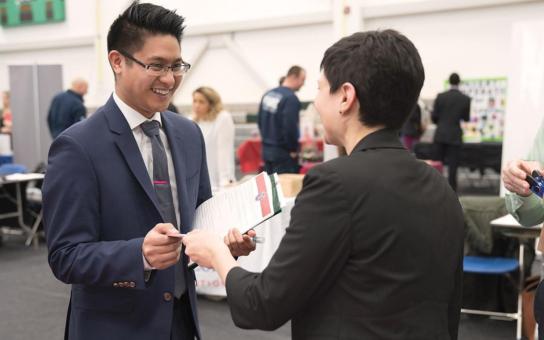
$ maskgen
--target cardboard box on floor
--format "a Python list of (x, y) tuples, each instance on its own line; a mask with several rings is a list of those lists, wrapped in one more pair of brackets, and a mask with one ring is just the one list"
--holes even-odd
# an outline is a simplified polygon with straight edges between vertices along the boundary
[(296, 197), (301, 190), (304, 176), (303, 174), (279, 174), (278, 176), (279, 178), (284, 197)]

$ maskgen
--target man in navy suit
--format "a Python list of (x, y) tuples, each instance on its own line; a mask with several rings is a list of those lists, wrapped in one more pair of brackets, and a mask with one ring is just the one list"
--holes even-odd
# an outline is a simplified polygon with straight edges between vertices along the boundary
[[(103, 107), (88, 119), (72, 126), (60, 135), (51, 146), (47, 172), (43, 187), (44, 203), (44, 220), (51, 268), (57, 279), (72, 285), (65, 339), (154, 339), (159, 340), (200, 338), (196, 308), (194, 274), (187, 266), (188, 258), (181, 254), (181, 238), (169, 236), (190, 232), (196, 207), (211, 196), (203, 136), (195, 123), (166, 110), (189, 65), (181, 57), (180, 43), (183, 31), (183, 17), (159, 6), (135, 2), (114, 21), (108, 34), (108, 58), (115, 77), (115, 91)], [(246, 254), (255, 248), (249, 237), (238, 235), (229, 245), (235, 255)], [(154, 129), (151, 134), (147, 129), (148, 125)], [(159, 173), (166, 176), (158, 180)]]

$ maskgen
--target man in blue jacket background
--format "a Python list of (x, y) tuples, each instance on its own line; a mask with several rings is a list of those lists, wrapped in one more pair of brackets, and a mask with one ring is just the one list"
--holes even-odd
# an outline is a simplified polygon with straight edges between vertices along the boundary
[(72, 125), (78, 122), (86, 117), (86, 109), (83, 103), (84, 102), (83, 97), (87, 92), (88, 88), (88, 84), (85, 80), (78, 78), (73, 80), (71, 88), (64, 92), (57, 94), (53, 99), (49, 110), (47, 119), (50, 132), (53, 139), (55, 139), (59, 134)]
[(262, 155), (265, 166), (265, 170), (269, 173), (299, 173), (298, 157), (299, 141), (299, 119), (301, 104), (295, 93), (304, 85), (306, 74), (305, 70), (299, 66), (292, 66), (289, 70), (281, 85), (267, 92), (263, 97), (260, 104), (258, 116), (258, 124), (262, 141)]

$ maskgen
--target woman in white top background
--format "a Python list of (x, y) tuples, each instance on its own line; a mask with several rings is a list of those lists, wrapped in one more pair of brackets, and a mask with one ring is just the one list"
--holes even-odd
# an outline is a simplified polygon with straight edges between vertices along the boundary
[(230, 113), (223, 109), (223, 105), (219, 94), (213, 89), (209, 87), (199, 87), (193, 93), (193, 102), (192, 106), (193, 114), (192, 118), (198, 124), (202, 131), (204, 137), (206, 149), (207, 162), (211, 185), (214, 192), (236, 180), (235, 175), (234, 146), (235, 127)]

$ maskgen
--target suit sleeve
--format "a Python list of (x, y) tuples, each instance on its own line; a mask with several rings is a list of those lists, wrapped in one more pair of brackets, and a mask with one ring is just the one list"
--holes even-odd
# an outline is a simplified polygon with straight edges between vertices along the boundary
[(467, 97), (466, 106), (464, 113), (462, 118), (463, 118), (464, 121), (468, 121), (470, 120), (470, 116), (471, 98), (469, 97)]
[(49, 155), (49, 162), (43, 186), (43, 202), (44, 224), (48, 249), (49, 264), (55, 276), (60, 280), (68, 284), (81, 284), (97, 286), (109, 286), (118, 281), (132, 281), (136, 283), (136, 289), (141, 289), (145, 287), (142, 253), (143, 238), (112, 241), (102, 241), (100, 232), (102, 228), (116, 228), (112, 225), (102, 225), (99, 216), (99, 196), (98, 185), (91, 161), (82, 147), (70, 135), (61, 135), (53, 142)]
[(440, 100), (439, 95), (435, 100), (433, 104), (433, 109), (431, 115), (431, 119), (434, 124), (437, 124), (439, 120), (440, 116), (440, 108), (439, 104)]
[(80, 121), (86, 117), (86, 109), (84, 105), (82, 104), (80, 105), (76, 105), (73, 112), (71, 125), (72, 125)]
[(300, 101), (294, 95), (287, 97), (284, 105), (283, 114), (283, 126), (284, 140), (286, 141), (287, 147), (290, 152), (294, 152), (298, 151), (299, 147), (299, 120), (301, 105)]
[[(308, 301), (317, 294), (321, 294), (332, 286), (348, 259), (351, 247), (350, 228), (350, 206), (337, 174), (326, 172), (322, 166), (311, 170), (305, 177), (303, 188), (292, 211), (290, 224), (278, 248), (267, 267), (262, 273), (253, 273), (236, 266), (228, 274), (226, 280), (227, 294), (233, 320), (238, 327), (268, 330), (276, 329), (294, 316), (301, 308), (305, 308)], [(300, 275), (303, 268), (304, 274)]]

